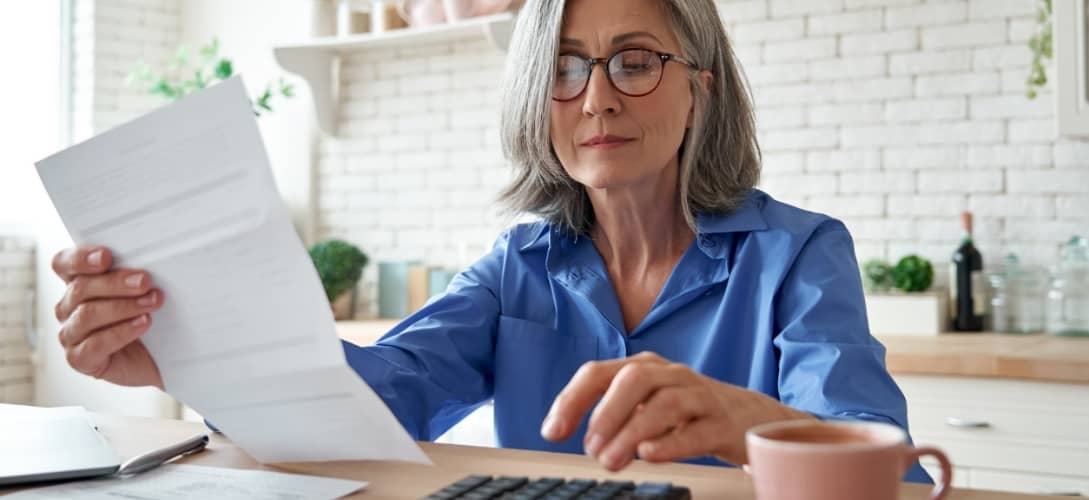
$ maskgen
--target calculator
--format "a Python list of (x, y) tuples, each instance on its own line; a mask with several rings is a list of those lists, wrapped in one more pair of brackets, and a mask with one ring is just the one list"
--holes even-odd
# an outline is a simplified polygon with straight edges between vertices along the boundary
[(532, 480), (526, 477), (496, 477), (480, 475), (473, 475), (462, 479), (443, 488), (423, 498), (427, 500), (623, 500), (691, 500), (689, 488), (661, 482), (599, 481), (588, 479), (579, 479), (543, 478)]

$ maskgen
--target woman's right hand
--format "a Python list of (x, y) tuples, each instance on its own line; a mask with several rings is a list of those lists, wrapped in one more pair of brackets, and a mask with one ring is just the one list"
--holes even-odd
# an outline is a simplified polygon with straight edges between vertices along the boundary
[(123, 386), (153, 386), (163, 389), (162, 378), (155, 362), (140, 339), (151, 325), (151, 313), (159, 309), (163, 303), (163, 292), (153, 287), (150, 274), (144, 270), (124, 269), (112, 269), (112, 255), (108, 249), (100, 247), (79, 247), (63, 250), (55, 255), (52, 262), (53, 271), (68, 284), (66, 292), (55, 308), (56, 317), (61, 323), (58, 339), (65, 350), (67, 361), (76, 371)]

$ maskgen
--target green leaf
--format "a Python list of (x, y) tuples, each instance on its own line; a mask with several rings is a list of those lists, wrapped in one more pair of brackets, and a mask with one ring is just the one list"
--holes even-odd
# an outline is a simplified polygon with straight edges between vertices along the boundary
[(901, 259), (891, 271), (892, 279), (895, 287), (905, 292), (919, 292), (927, 290), (933, 283), (934, 272), (931, 264), (927, 259), (914, 255), (910, 255)]
[(294, 86), (290, 84), (286, 83), (286, 81), (281, 77), (279, 81), (280, 90), (281, 94), (286, 97), (291, 98), (289, 97), (294, 97)]
[(231, 60), (227, 59), (221, 59), (215, 68), (215, 73), (216, 77), (222, 80), (225, 80), (231, 77), (233, 73), (233, 66)]
[(211, 42), (200, 49), (200, 53), (203, 58), (206, 62), (210, 62), (216, 58), (218, 54), (220, 46), (218, 38), (213, 38)]
[(153, 94), (157, 94), (161, 95), (165, 98), (171, 100), (178, 98), (178, 91), (170, 85), (170, 83), (164, 79), (160, 79), (152, 88), (150, 92)]
[(880, 292), (887, 291), (892, 288), (891, 267), (887, 262), (880, 259), (871, 259), (864, 264), (862, 270), (864, 285), (866, 290), (872, 292)]

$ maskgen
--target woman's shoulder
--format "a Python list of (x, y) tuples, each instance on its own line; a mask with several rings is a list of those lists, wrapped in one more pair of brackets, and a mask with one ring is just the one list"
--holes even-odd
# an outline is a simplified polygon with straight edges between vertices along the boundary
[(794, 240), (804, 241), (821, 231), (846, 229), (843, 223), (837, 219), (826, 214), (811, 211), (776, 199), (768, 193), (753, 188), (738, 208), (726, 214), (700, 216), (699, 221), (701, 231), (712, 232), (747, 232), (749, 237), (768, 238), (786, 238)]
[(763, 192), (759, 193), (765, 198), (765, 207), (763, 212), (771, 228), (797, 235), (809, 236), (820, 231), (840, 229), (846, 230), (845, 225), (838, 219), (827, 214), (808, 210), (776, 199)]
[(512, 226), (503, 232), (500, 239), (504, 241), (508, 251), (525, 252), (540, 248), (546, 248), (550, 240), (550, 235), (553, 230), (553, 226), (549, 222), (540, 220), (516, 224)]

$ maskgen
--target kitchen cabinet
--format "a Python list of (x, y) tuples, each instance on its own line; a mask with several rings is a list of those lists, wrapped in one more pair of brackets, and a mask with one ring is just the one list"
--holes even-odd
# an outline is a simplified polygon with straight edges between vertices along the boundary
[[(1089, 384), (1033, 381), (992, 378), (895, 374), (896, 379), (907, 398), (912, 435), (918, 445), (932, 444), (944, 449), (956, 467), (954, 477), (957, 485), (978, 489), (991, 489), (1031, 493), (1078, 494), (1089, 497)], [(938, 474), (937, 463), (923, 461), (933, 476)]]

